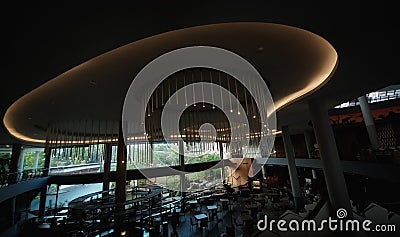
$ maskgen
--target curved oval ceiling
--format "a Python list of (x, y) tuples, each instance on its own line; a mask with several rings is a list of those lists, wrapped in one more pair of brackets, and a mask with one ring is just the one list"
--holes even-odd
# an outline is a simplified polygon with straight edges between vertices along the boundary
[(41, 143), (45, 142), (46, 130), (47, 126), (55, 121), (72, 121), (88, 119), (119, 120), (126, 92), (134, 77), (146, 64), (162, 54), (181, 47), (204, 45), (227, 49), (241, 56), (247, 60), (255, 67), (270, 86), (270, 90), (275, 102), (276, 111), (280, 109), (318, 89), (328, 81), (335, 70), (338, 56), (332, 45), (321, 37), (311, 32), (291, 26), (269, 23), (247, 22), (227, 23), (199, 26), (177, 30), (160, 34), (128, 44), (93, 58), (67, 71), (28, 93), (12, 104), (8, 109), (3, 119), (6, 128), (14, 137), (28, 142)]

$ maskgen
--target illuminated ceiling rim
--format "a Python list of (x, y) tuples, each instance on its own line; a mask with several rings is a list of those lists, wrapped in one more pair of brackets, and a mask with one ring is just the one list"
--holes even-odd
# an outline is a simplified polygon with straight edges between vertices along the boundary
[[(281, 25), (283, 27), (289, 27), (311, 35), (320, 39), (320, 43), (324, 44), (330, 54), (328, 62), (323, 65), (318, 75), (315, 75), (311, 82), (303, 88), (276, 101), (275, 102), (275, 107), (277, 111), (313, 92), (317, 90), (329, 81), (337, 66), (338, 56), (332, 45), (327, 41), (321, 37), (311, 32), (298, 28), (285, 25)], [(81, 67), (91, 63), (100, 57), (107, 57), (111, 53), (123, 47), (121, 47), (110, 51), (93, 58), (71, 69), (40, 86), (25, 95), (12, 104), (7, 110), (3, 119), (3, 123), (10, 134), (18, 139), (28, 142), (37, 143), (45, 143), (45, 140), (41, 139), (36, 139), (14, 128), (13, 123), (13, 116), (15, 111), (17, 111), (19, 106), (23, 103), (27, 101), (31, 94), (41, 88), (48, 86), (48, 84), (57, 79), (68, 74), (69, 73), (79, 69)], [(170, 33), (170, 32), (164, 33), (146, 38), (138, 41), (144, 41), (151, 38)], [(256, 23), (259, 24), (279, 25), (270, 23)], [(177, 31), (181, 31), (186, 29), (175, 30)], [(195, 28), (197, 27), (185, 28), (188, 29)], [(233, 24), (231, 23), (222, 23), (225, 24)], [(214, 24), (218, 26), (222, 24)]]

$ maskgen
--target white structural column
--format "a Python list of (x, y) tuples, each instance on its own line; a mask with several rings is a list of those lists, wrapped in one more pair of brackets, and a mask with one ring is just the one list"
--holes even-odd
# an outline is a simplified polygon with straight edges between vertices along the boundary
[(263, 179), (266, 179), (267, 178), (267, 174), (266, 170), (265, 165), (262, 165), (262, 169), (261, 170)]
[[(314, 158), (312, 152), (313, 154), (313, 141), (314, 135), (313, 131), (306, 131), (308, 130), (304, 131), (304, 137), (307, 150), (309, 159), (310, 158)], [(313, 179), (317, 179), (316, 174), (316, 173), (315, 169), (311, 169), (312, 173), (312, 175)]]
[(36, 170), (38, 168), (38, 164), (40, 153), (40, 151), (35, 151), (34, 163), (33, 168), (34, 169)]
[(341, 165), (333, 132), (329, 119), (328, 111), (324, 103), (319, 100), (313, 100), (309, 102), (310, 112), (316, 138), (319, 148), (322, 166), (330, 202), (334, 212), (340, 208), (345, 208), (348, 212), (349, 217), (351, 214), (351, 206), (346, 183)]
[(377, 149), (379, 146), (378, 138), (377, 133), (375, 126), (375, 125), (371, 112), (366, 96), (365, 95), (360, 97), (359, 96), (358, 101), (359, 101), (362, 114), (366, 127), (371, 145), (373, 149)]
[(24, 170), (24, 166), (25, 160), (24, 162), (25, 151), (26, 153), (25, 149), (21, 149), (21, 152), (19, 156), (18, 171), (21, 172)]
[(282, 126), (282, 132), (285, 151), (288, 162), (288, 167), (291, 184), (292, 192), (294, 200), (295, 209), (297, 212), (301, 211), (304, 207), (304, 203), (303, 196), (301, 192), (295, 161), (294, 153), (294, 149), (291, 140), (288, 128), (288, 126)]

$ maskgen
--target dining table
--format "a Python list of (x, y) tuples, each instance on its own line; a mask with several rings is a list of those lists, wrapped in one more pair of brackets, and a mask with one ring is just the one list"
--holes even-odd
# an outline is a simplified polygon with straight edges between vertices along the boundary
[(228, 208), (229, 199), (225, 198), (221, 198), (220, 200), (222, 205), (222, 208), (225, 210), (229, 209)]
[(194, 217), (199, 224), (200, 222), (200, 227), (207, 227), (207, 223), (208, 217), (206, 214), (202, 213), (200, 214), (194, 215)]
[(217, 216), (217, 209), (218, 209), (217, 205), (209, 205), (208, 207), (207, 205), (207, 209), (211, 214), (211, 215), (212, 220), (214, 216)]

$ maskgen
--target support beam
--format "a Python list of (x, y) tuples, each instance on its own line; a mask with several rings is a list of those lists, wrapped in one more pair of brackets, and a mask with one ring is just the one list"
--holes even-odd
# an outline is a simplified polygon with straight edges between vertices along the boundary
[(103, 191), (108, 191), (109, 189), (109, 184), (111, 164), (112, 152), (112, 144), (110, 143), (106, 143), (104, 147), (104, 151), (105, 157), (104, 155), (103, 180)]
[(54, 206), (55, 213), (57, 213), (58, 203), (59, 194), (60, 186), (59, 184), (56, 184), (56, 193), (55, 204), (55, 208)]
[(265, 164), (262, 165), (262, 171), (261, 169), (262, 174), (262, 178), (265, 179), (267, 178), (267, 173)]
[(122, 130), (122, 123), (120, 124), (118, 140), (117, 155), (117, 166), (116, 170), (115, 201), (117, 205), (126, 201), (126, 158), (127, 152)]
[(40, 151), (35, 151), (34, 163), (33, 168), (34, 169), (36, 170), (38, 167), (39, 158), (40, 154)]
[(45, 156), (44, 169), (43, 176), (48, 176), (49, 172), (50, 163), (51, 155), (51, 151), (49, 139), (50, 138), (46, 137), (45, 152)]
[(16, 197), (13, 197), (12, 200), (11, 216), (11, 223), (13, 226), (16, 222), (15, 223), (16, 217)]
[(19, 161), (18, 168), (18, 172), (23, 172), (24, 168), (24, 161), (25, 151), (26, 153), (25, 149), (21, 149), (21, 150), (18, 161)]
[(218, 142), (219, 150), (220, 160), (222, 160), (221, 177), (223, 183), (227, 183), (225, 172), (225, 164), (223, 158), (224, 160), (223, 150), (223, 146), (222, 142)]
[(18, 172), (20, 163), (20, 158), (22, 149), (22, 145), (20, 144), (13, 144), (12, 147), (11, 161), (10, 166), (10, 173)]
[(351, 207), (347, 187), (342, 169), (332, 128), (329, 121), (328, 110), (324, 103), (319, 100), (309, 101), (309, 108), (316, 138), (318, 145), (327, 188), (332, 209), (332, 216), (340, 208), (345, 208), (348, 212), (348, 216), (351, 217)]
[[(111, 169), (112, 149), (112, 143), (106, 143), (104, 146), (104, 160), (103, 169), (102, 186), (102, 190), (105, 191), (109, 191), (110, 183), (110, 173)], [(102, 195), (102, 199), (105, 200), (107, 200), (109, 196), (109, 192), (104, 192)], [(106, 220), (102, 220), (103, 222), (107, 222)]]
[(282, 132), (284, 144), (285, 151), (288, 162), (288, 168), (290, 177), (291, 185), (292, 192), (294, 200), (295, 211), (298, 212), (302, 211), (304, 208), (304, 198), (301, 192), (295, 161), (294, 149), (291, 140), (289, 132), (288, 126), (282, 126)]
[[(304, 137), (306, 145), (308, 156), (309, 159), (314, 158), (313, 151), (313, 141), (315, 140), (315, 136), (313, 131), (305, 131), (304, 133)], [(311, 170), (312, 174), (312, 178), (314, 179), (317, 179), (315, 168)]]
[[(179, 140), (178, 146), (179, 152), (178, 157), (179, 155), (179, 159), (180, 167), (182, 172), (185, 172), (185, 168), (184, 153), (184, 144), (183, 140)], [(180, 174), (180, 192), (183, 193), (185, 192), (186, 188), (186, 183), (185, 174)]]
[(224, 158), (223, 147), (223, 143), (222, 142), (218, 142), (219, 148), (220, 159), (223, 160)]
[[(126, 177), (127, 173), (126, 169), (127, 157), (127, 152), (126, 145), (124, 139), (122, 127), (122, 122), (120, 122), (119, 127), (118, 139), (117, 154), (117, 165), (116, 169), (115, 190), (115, 202), (116, 206), (115, 211), (116, 213), (124, 211), (124, 206), (119, 204), (126, 202)], [(115, 232), (118, 233), (120, 232), (123, 224), (123, 220), (122, 217), (116, 217), (114, 226), (115, 228)]]
[(375, 149), (379, 148), (379, 143), (376, 129), (373, 117), (372, 116), (371, 111), (366, 97), (365, 95), (360, 97), (359, 96), (358, 101), (359, 101), (362, 114), (369, 138), (371, 145), (372, 148)]
[[(51, 155), (51, 150), (48, 136), (46, 139), (45, 150), (45, 159), (43, 176), (47, 176), (49, 175), (49, 171)], [(45, 214), (45, 210), (47, 194), (47, 185), (45, 185), (42, 189), (40, 195), (39, 210), (38, 215), (39, 217), (43, 217)]]
[(40, 200), (39, 205), (38, 216), (41, 217), (45, 216), (46, 201), (47, 195), (47, 190), (48, 186), (46, 184), (42, 189), (40, 195)]

